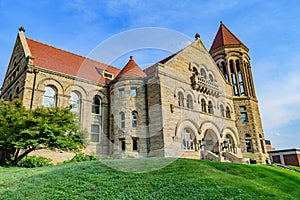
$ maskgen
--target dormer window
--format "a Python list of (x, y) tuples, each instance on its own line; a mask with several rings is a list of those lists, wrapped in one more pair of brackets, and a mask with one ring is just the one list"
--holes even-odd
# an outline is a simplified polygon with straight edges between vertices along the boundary
[(99, 68), (96, 68), (96, 70), (98, 73), (100, 75), (107, 79), (112, 80), (114, 78), (114, 74), (111, 73), (107, 71), (103, 70)]
[(115, 77), (114, 76), (113, 74), (106, 71), (103, 71), (103, 77), (111, 80)]

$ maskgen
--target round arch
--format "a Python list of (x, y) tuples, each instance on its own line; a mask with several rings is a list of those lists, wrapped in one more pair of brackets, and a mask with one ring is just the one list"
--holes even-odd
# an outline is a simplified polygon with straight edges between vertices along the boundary
[(77, 92), (76, 91), (81, 94), (81, 98), (85, 100), (87, 97), (88, 96), (86, 91), (82, 86), (75, 84), (77, 85), (68, 85), (65, 90), (65, 94), (69, 95), (69, 93), (70, 95), (72, 91), (73, 91)]
[(184, 94), (185, 97), (185, 92), (184, 88), (180, 87), (176, 87), (174, 91), (174, 97), (177, 97), (178, 93), (181, 92)]
[(50, 78), (46, 78), (42, 80), (37, 84), (37, 89), (41, 91), (44, 91), (46, 86), (51, 86), (51, 85), (55, 87), (57, 90), (57, 94), (60, 95), (64, 95), (64, 89), (61, 83), (58, 81), (54, 79)]
[(183, 121), (179, 121), (177, 124), (175, 131), (175, 136), (179, 136), (181, 135), (181, 131), (185, 128), (189, 128), (190, 129), (194, 132), (196, 138), (197, 136), (197, 132), (198, 132), (196, 123), (191, 120), (181, 120)]

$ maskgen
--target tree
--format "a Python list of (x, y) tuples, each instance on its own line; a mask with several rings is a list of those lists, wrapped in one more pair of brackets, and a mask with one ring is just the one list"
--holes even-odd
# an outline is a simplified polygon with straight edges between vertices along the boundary
[(38, 108), (34, 110), (27, 110), (22, 104), (20, 100), (13, 100), (12, 102), (0, 100), (0, 165), (11, 165), (16, 166), (19, 161), (31, 152), (36, 150), (43, 149), (57, 150), (78, 152), (87, 145), (87, 132), (80, 128), (79, 122), (69, 108)]

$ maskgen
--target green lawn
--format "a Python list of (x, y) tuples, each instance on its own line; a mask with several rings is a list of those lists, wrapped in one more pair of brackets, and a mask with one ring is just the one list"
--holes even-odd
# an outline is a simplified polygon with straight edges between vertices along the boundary
[[(290, 171), (269, 166), (255, 165), (246, 165), (195, 160), (183, 159), (174, 160), (174, 159), (150, 158), (152, 159), (112, 160), (102, 162), (99, 161), (63, 164), (59, 165), (33, 169), (13, 168), (0, 168), (0, 199), (48, 199), (144, 199), (214, 199), (286, 199), (291, 200), (300, 198), (300, 173)], [(154, 171), (150, 170), (159, 168), (164, 165), (161, 169)], [(143, 171), (143, 173), (133, 173)]]

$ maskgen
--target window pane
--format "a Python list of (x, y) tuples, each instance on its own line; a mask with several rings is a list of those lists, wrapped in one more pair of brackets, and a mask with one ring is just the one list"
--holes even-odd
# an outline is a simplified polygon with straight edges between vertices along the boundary
[(92, 113), (96, 114), (100, 114), (101, 112), (101, 100), (99, 96), (95, 96), (93, 100), (92, 111)]
[(51, 87), (47, 86), (46, 88), (45, 86), (45, 92), (43, 98), (43, 106), (48, 107), (55, 107), (56, 105), (56, 91)]
[(92, 126), (91, 124), (91, 142), (99, 142), (99, 136), (100, 130), (100, 126), (98, 125), (93, 124)]
[(122, 112), (121, 111), (119, 118), (120, 116), (120, 128), (124, 129), (125, 127), (125, 114)]
[(242, 122), (245, 123), (243, 122), (248, 122), (247, 115), (247, 113), (241, 113)]
[(136, 97), (137, 95), (137, 89), (135, 88), (131, 88), (131, 96)]
[(244, 106), (240, 106), (240, 110), (243, 111), (247, 110), (246, 109), (246, 107)]
[(133, 111), (132, 114), (132, 127), (137, 127), (137, 126), (138, 122), (137, 124), (138, 120), (138, 116), (137, 112)]
[(80, 112), (80, 100), (79, 95), (75, 92), (71, 92), (71, 96), (70, 99), (69, 104), (71, 107), (71, 111), (76, 112)]
[(119, 97), (125, 97), (125, 94), (124, 89), (120, 89), (119, 92)]

